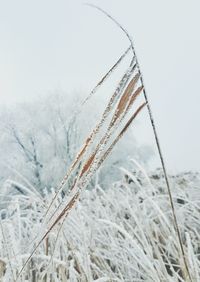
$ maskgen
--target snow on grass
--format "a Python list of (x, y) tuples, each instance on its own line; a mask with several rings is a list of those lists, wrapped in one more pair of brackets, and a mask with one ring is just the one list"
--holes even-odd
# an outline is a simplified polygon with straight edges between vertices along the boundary
[[(17, 281), (134, 281), (185, 281), (185, 271), (180, 252), (176, 233), (174, 229), (169, 201), (162, 173), (158, 170), (151, 174), (149, 179), (141, 173), (123, 171), (127, 175), (119, 182), (114, 183), (104, 191), (98, 184), (90, 191), (86, 190), (76, 206), (63, 223), (59, 223), (37, 249)], [(0, 268), (0, 276), (3, 281), (15, 281), (18, 274), (37, 242), (46, 208), (52, 197), (54, 192), (45, 194), (42, 199), (21, 185), (19, 187), (23, 188), (23, 194), (18, 190), (15, 194), (17, 183), (9, 180), (1, 197)], [(199, 224), (200, 212), (200, 201), (199, 190), (200, 178), (198, 174), (186, 173), (170, 177), (178, 220), (187, 261), (193, 281), (200, 281), (200, 228)], [(55, 204), (59, 205), (59, 198)]]

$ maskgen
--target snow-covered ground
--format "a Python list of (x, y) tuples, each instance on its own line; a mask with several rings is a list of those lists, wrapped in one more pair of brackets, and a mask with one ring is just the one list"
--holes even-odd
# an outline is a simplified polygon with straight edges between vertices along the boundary
[[(86, 190), (77, 204), (63, 223), (59, 222), (38, 247), (25, 267), (17, 281), (102, 281), (139, 281), (164, 281), (190, 281), (187, 275), (173, 223), (167, 191), (161, 169), (148, 174), (148, 177), (141, 172), (123, 170), (124, 178), (120, 181), (114, 183), (104, 191), (97, 182), (92, 190)], [(1, 281), (15, 281), (20, 270), (45, 230), (43, 220), (45, 212), (54, 192), (41, 195), (30, 187), (25, 187), (8, 180), (3, 187), (1, 197), (0, 270)], [(200, 213), (200, 174), (189, 172), (170, 177), (170, 181), (186, 259), (192, 281), (200, 281), (200, 227), (199, 223)], [(60, 204), (58, 199), (55, 205)]]

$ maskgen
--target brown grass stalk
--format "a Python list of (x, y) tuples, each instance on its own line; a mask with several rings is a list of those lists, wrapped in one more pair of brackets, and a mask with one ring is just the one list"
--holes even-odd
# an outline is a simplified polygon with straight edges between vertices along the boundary
[[(127, 70), (121, 79), (114, 93), (110, 99), (110, 100), (104, 112), (100, 121), (96, 126), (89, 136), (86, 140), (82, 148), (76, 157), (74, 162), (72, 164), (58, 187), (57, 186), (56, 192), (48, 207), (44, 217), (46, 218), (47, 215), (54, 202), (58, 195), (64, 187), (64, 186), (68, 179), (71, 174), (77, 165), (79, 164), (87, 150), (89, 146), (90, 145), (91, 145), (97, 134), (103, 125), (106, 119), (110, 113), (115, 103), (116, 99), (121, 93), (126, 85), (129, 79), (134, 71), (136, 66), (134, 63), (134, 57), (131, 61), (129, 66)], [(69, 191), (70, 193), (70, 188)]]
[(189, 269), (186, 259), (185, 251), (184, 250), (182, 241), (181, 234), (177, 218), (174, 202), (172, 194), (168, 176), (166, 167), (164, 159), (162, 152), (160, 143), (152, 112), (151, 108), (144, 84), (143, 78), (138, 61), (135, 50), (132, 38), (131, 37), (125, 28), (109, 14), (98, 6), (91, 4), (85, 4), (87, 5), (98, 10), (105, 15), (120, 28), (127, 37), (130, 43), (134, 58), (136, 59), (137, 68), (140, 74), (140, 80), (143, 87), (143, 91), (145, 102), (146, 100), (148, 112), (154, 135), (156, 144), (158, 151), (159, 156), (164, 174), (165, 181), (166, 183), (169, 200), (172, 212), (173, 222), (174, 226), (177, 236), (180, 248), (180, 250), (184, 264), (186, 272), (186, 277), (184, 278), (187, 278), (192, 282), (192, 280)]

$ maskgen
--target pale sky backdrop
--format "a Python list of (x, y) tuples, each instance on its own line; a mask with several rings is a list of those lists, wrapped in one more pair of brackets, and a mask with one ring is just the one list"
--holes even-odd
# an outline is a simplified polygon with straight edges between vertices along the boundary
[[(68, 93), (74, 93), (78, 91), (88, 92), (128, 46), (129, 42), (120, 30), (96, 10), (83, 5), (84, 1), (72, 0), (0, 0), (0, 103), (10, 105), (18, 102), (30, 100), (46, 93), (59, 89)], [(133, 38), (144, 78), (147, 92), (150, 99), (167, 165), (171, 171), (192, 170), (200, 170), (200, 134), (199, 130), (200, 116), (200, 89), (199, 85), (200, 75), (200, 0), (103, 0), (95, 1), (91, 0), (90, 3), (98, 5), (113, 15), (129, 32)], [(145, 126), (140, 126), (139, 141), (149, 144), (154, 143), (148, 127), (146, 131)], [(141, 123), (149, 122), (144, 118)]]

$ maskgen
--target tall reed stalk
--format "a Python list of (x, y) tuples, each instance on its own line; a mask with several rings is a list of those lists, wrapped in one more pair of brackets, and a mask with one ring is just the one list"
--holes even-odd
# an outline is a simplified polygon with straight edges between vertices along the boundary
[(98, 10), (105, 15), (119, 27), (124, 33), (127, 37), (131, 45), (132, 52), (135, 59), (137, 68), (140, 75), (140, 78), (141, 84), (143, 88), (143, 93), (145, 101), (147, 105), (148, 112), (154, 135), (157, 148), (163, 171), (167, 189), (170, 203), (172, 212), (174, 227), (176, 231), (180, 247), (181, 252), (185, 267), (186, 271), (186, 278), (188, 278), (192, 282), (192, 281), (188, 265), (187, 263), (185, 254), (181, 237), (181, 234), (180, 229), (178, 223), (175, 207), (172, 194), (170, 185), (167, 171), (159, 139), (153, 116), (151, 107), (149, 101), (144, 83), (143, 75), (142, 75), (135, 49), (134, 45), (133, 40), (130, 35), (124, 27), (114, 18), (104, 10), (101, 8), (95, 5), (91, 4), (85, 4), (87, 5), (94, 8)]

